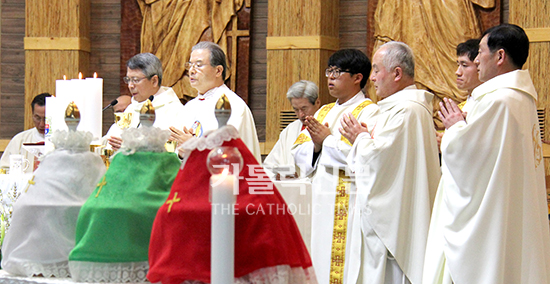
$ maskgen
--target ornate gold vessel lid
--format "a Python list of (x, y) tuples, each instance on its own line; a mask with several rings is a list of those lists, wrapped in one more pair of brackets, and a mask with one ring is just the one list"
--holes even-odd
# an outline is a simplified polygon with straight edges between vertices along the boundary
[(76, 131), (76, 129), (80, 121), (80, 112), (76, 104), (72, 100), (68, 105), (65, 111), (65, 121), (70, 131), (71, 130)]
[(154, 108), (150, 99), (148, 99), (143, 105), (140, 111), (140, 124), (143, 126), (151, 127), (154, 123), (156, 117), (155, 112), (155, 108)]
[(231, 106), (229, 100), (225, 94), (223, 94), (219, 99), (216, 104), (215, 107), (215, 116), (218, 122), (218, 128), (220, 128), (226, 125), (231, 115)]
[(218, 110), (231, 110), (231, 106), (229, 101), (226, 95), (224, 93), (217, 102), (216, 105), (215, 109)]
[(148, 98), (142, 107), (140, 111), (140, 114), (150, 114), (154, 115), (155, 113), (155, 109), (152, 104), (152, 103)]

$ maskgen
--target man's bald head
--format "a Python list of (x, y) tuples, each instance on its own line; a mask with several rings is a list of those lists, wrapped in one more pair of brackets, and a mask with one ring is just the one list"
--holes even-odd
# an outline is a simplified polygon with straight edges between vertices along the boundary
[(114, 113), (115, 112), (124, 112), (124, 111), (131, 102), (131, 97), (127, 95), (122, 95), (117, 98), (117, 104), (113, 106)]

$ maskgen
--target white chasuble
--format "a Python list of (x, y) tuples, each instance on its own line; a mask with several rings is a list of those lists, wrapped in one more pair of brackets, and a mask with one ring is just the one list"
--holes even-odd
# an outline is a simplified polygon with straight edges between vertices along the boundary
[(448, 129), (441, 143), (442, 161), (442, 177), (431, 223), (424, 273), (425, 283), (443, 283), (450, 276), (455, 283), (550, 283), (550, 241), (542, 149), (536, 105), (537, 93), (527, 70), (516, 70), (493, 78), (474, 89), (472, 95), (473, 101), (467, 116), (467, 121), (457, 123)]
[(348, 157), (348, 162), (355, 175), (357, 190), (350, 219), (351, 233), (348, 237), (350, 241), (350, 249), (346, 261), (347, 272), (346, 283), (393, 283), (392, 274), (386, 266), (390, 263), (399, 265), (401, 277), (405, 276), (412, 283), (422, 283), (422, 270), (432, 204), (440, 177), (437, 143), (433, 131), (431, 93), (410, 86), (378, 102), (380, 111), (374, 128), (369, 128), (369, 133), (362, 133), (358, 136)]
[(208, 91), (203, 95), (199, 94), (197, 97), (186, 103), (185, 108), (185, 126), (192, 129), (197, 137), (201, 137), (210, 131), (218, 129), (218, 122), (215, 116), (215, 106), (220, 97), (225, 94), (229, 100), (231, 107), (231, 115), (226, 124), (234, 126), (237, 129), (242, 140), (260, 163), (261, 161), (261, 152), (257, 135), (254, 119), (249, 108), (241, 98), (225, 85), (221, 85)]
[[(168, 87), (161, 87), (158, 92), (154, 97), (152, 104), (155, 109), (155, 121), (153, 126), (165, 130), (172, 126), (178, 129), (182, 130), (184, 125), (184, 107), (173, 89)], [(140, 112), (142, 107), (147, 100), (140, 102), (137, 101), (132, 97), (130, 104), (123, 113), (132, 113), (130, 128), (136, 128), (140, 126)], [(121, 137), (122, 130), (115, 124), (113, 124), (104, 138), (108, 138), (112, 136)]]
[(292, 151), (296, 164), (307, 177), (313, 174), (312, 183), (312, 193), (311, 255), (318, 282), (326, 284), (343, 281), (346, 245), (349, 193), (355, 191), (355, 185), (353, 181), (345, 172), (347, 165), (346, 158), (351, 148), (349, 141), (340, 135), (339, 130), (343, 114), (352, 114), (372, 127), (373, 118), (378, 112), (378, 106), (369, 99), (366, 99), (364, 93), (360, 92), (344, 104), (334, 103), (326, 105), (316, 112), (315, 118), (323, 124), (328, 123), (331, 133), (323, 142), (322, 149), (317, 160), (313, 162), (314, 145), (307, 130), (303, 130), (294, 145)]
[(302, 130), (303, 123), (298, 119), (289, 124), (280, 134), (278, 140), (271, 151), (262, 164), (267, 171), (265, 172), (272, 178), (281, 170), (281, 176), (290, 175), (295, 172), (299, 174), (299, 169), (295, 168), (295, 163), (291, 151), (293, 145)]

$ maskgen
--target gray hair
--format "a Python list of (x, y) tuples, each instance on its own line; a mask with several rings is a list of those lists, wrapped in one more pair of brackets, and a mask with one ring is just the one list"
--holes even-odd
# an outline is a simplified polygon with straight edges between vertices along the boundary
[(134, 56), (128, 60), (126, 65), (129, 69), (134, 70), (139, 70), (149, 79), (156, 75), (158, 76), (159, 86), (161, 85), (162, 81), (163, 72), (162, 68), (162, 64), (158, 57), (151, 53), (141, 53)]
[(383, 48), (386, 53), (383, 59), (383, 64), (387, 71), (392, 70), (399, 66), (402, 69), (404, 74), (414, 79), (415, 74), (414, 71), (415, 67), (414, 56), (412, 49), (408, 45), (404, 43), (395, 41), (390, 42), (386, 43), (379, 48)]
[(210, 52), (210, 65), (214, 67), (221, 65), (223, 68), (222, 75), (222, 79), (225, 80), (226, 72), (228, 68), (226, 60), (226, 57), (224, 52), (218, 44), (212, 42), (204, 41), (203, 42), (199, 42), (199, 43), (192, 47), (192, 51), (203, 49), (209, 50)]
[(295, 98), (297, 99), (302, 98), (307, 98), (310, 103), (314, 105), (317, 100), (318, 96), (318, 86), (314, 83), (310, 81), (304, 80), (300, 80), (292, 85), (289, 89), (287, 93), (287, 99), (290, 101)]

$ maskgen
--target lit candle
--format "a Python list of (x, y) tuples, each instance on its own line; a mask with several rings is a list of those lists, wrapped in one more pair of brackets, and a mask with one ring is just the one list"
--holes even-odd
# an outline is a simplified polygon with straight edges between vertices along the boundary
[(94, 139), (98, 139), (102, 137), (102, 116), (103, 94), (103, 78), (97, 78), (97, 73), (94, 73), (94, 78), (86, 78), (83, 83), (83, 87), (86, 89), (84, 100), (84, 106), (86, 113), (81, 123), (82, 130), (90, 131), (93, 135)]
[(57, 99), (54, 104), (58, 105), (55, 109), (54, 117), (50, 126), (50, 130), (67, 130), (65, 123), (58, 123), (57, 117), (63, 117), (63, 113), (68, 104), (72, 101), (77, 105), (81, 113), (81, 120), (77, 130), (82, 131), (88, 131), (92, 133), (94, 138), (99, 139), (102, 134), (102, 115), (101, 111), (103, 102), (103, 78), (97, 78), (97, 72), (95, 75), (96, 78), (90, 78), (82, 79), (82, 72), (79, 72), (79, 79), (66, 80), (66, 75), (63, 80), (56, 80), (56, 95)]
[(234, 258), (235, 228), (234, 205), (236, 201), (236, 197), (233, 193), (234, 186), (238, 186), (238, 180), (225, 169), (221, 174), (213, 174), (210, 179), (211, 189), (212, 213), (211, 236), (211, 284), (234, 284)]

